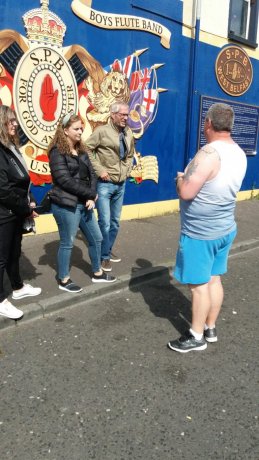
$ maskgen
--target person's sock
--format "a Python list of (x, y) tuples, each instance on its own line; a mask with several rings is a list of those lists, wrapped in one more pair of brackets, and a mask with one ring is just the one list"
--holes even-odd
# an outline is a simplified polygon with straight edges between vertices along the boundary
[(190, 332), (194, 337), (196, 340), (201, 340), (203, 336), (202, 332), (201, 334), (197, 333), (190, 328)]
[(207, 329), (214, 329), (215, 327), (215, 325), (209, 327), (206, 323), (204, 327), (205, 332)]

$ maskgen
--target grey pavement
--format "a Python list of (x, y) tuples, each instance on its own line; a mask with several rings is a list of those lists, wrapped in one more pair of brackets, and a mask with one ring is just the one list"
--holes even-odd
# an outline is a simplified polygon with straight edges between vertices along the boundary
[(0, 460), (255, 460), (259, 460), (258, 411), (258, 348), (259, 248), (234, 254), (229, 260), (229, 273), (223, 277), (225, 295), (222, 311), (217, 323), (218, 342), (209, 344), (205, 351), (182, 354), (169, 350), (166, 346), (167, 342), (178, 337), (189, 325), (191, 317), (190, 293), (187, 287), (171, 281), (168, 272), (150, 282), (135, 284), (132, 279), (127, 287), (102, 298), (89, 299), (38, 319), (20, 323), (19, 327), (2, 330), (0, 336), (1, 393), (0, 404)]
[[(0, 328), (19, 326), (26, 321), (34, 318), (43, 317), (52, 312), (96, 298), (119, 290), (133, 283), (137, 283), (160, 276), (168, 272), (174, 261), (178, 242), (179, 230), (179, 214), (175, 213), (166, 216), (127, 221), (122, 221), (119, 234), (114, 252), (120, 255), (123, 261), (113, 264), (113, 273), (118, 279), (116, 283), (109, 285), (103, 283), (96, 285), (91, 282), (91, 269), (86, 244), (81, 234), (79, 233), (74, 246), (71, 263), (71, 279), (83, 287), (82, 293), (70, 295), (59, 290), (56, 280), (56, 257), (59, 240), (58, 233), (30, 236), (25, 237), (23, 241), (23, 253), (21, 259), (21, 271), (24, 281), (42, 287), (42, 293), (39, 297), (28, 298), (12, 302), (24, 311), (24, 317), (19, 321), (13, 321), (0, 316)], [(236, 217), (238, 228), (238, 234), (232, 249), (231, 254), (259, 247), (259, 199), (237, 202)], [(11, 294), (11, 289), (7, 279), (6, 283), (7, 293)]]

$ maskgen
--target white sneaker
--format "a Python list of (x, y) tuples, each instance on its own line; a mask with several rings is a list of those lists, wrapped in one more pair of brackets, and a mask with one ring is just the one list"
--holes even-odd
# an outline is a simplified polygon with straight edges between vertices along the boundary
[(0, 302), (0, 315), (7, 317), (11, 319), (18, 319), (22, 317), (23, 316), (23, 312), (14, 306), (6, 299), (4, 301)]
[(33, 287), (29, 284), (24, 284), (22, 288), (18, 290), (14, 290), (12, 296), (12, 298), (16, 300), (19, 299), (26, 298), (24, 297), (36, 296), (40, 294), (41, 294), (41, 288), (35, 288)]

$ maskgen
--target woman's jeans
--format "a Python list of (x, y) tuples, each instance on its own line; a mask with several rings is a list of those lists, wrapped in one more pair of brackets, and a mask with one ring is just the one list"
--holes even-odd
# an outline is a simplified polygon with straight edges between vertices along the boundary
[(100, 260), (102, 236), (96, 219), (93, 210), (87, 210), (83, 204), (79, 204), (74, 208), (67, 206), (59, 206), (52, 202), (52, 211), (58, 227), (60, 238), (60, 242), (57, 259), (58, 259), (58, 278), (62, 280), (69, 277), (71, 253), (74, 244), (74, 240), (80, 225), (81, 230), (88, 242), (88, 250), (93, 272), (99, 272), (101, 263)]
[(110, 259), (111, 251), (118, 233), (120, 224), (120, 217), (122, 208), (125, 189), (125, 181), (117, 184), (110, 182), (106, 182), (98, 181), (97, 188), (98, 199), (96, 205), (98, 212), (98, 222), (103, 238), (101, 250), (101, 259)]
[(6, 299), (6, 295), (4, 291), (3, 281), (4, 279), (4, 271), (6, 270), (13, 290), (17, 290), (23, 288), (23, 283), (20, 276), (19, 267), (19, 262), (21, 253), (22, 231), (22, 221), (17, 219), (6, 223), (0, 224), (0, 302)]

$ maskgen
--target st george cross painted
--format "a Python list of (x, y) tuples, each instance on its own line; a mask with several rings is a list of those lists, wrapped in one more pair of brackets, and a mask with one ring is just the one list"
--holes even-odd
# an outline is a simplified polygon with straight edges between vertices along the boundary
[[(23, 17), (26, 37), (13, 30), (0, 30), (0, 104), (8, 105), (16, 111), (20, 127), (21, 150), (28, 166), (32, 183), (35, 187), (52, 183), (47, 154), (48, 145), (54, 134), (60, 119), (68, 112), (79, 113), (84, 123), (83, 139), (87, 138), (98, 125), (105, 124), (109, 118), (109, 107), (114, 101), (122, 100), (128, 103), (130, 108), (129, 125), (133, 132), (136, 141), (144, 136), (150, 124), (155, 121), (159, 103), (159, 94), (166, 90), (158, 87), (157, 71), (163, 64), (155, 63), (148, 67), (141, 67), (141, 55), (148, 52), (147, 48), (134, 51), (130, 55), (122, 57), (115, 56), (111, 64), (98, 62), (86, 49), (79, 45), (70, 45), (64, 49), (63, 41), (67, 26), (55, 13), (49, 10), (49, 0), (41, 0), (41, 7), (30, 10)], [(148, 179), (158, 183), (158, 166), (157, 157), (153, 155), (142, 155), (139, 151), (136, 155), (131, 180), (138, 183)], [(89, 23), (94, 14), (90, 2), (77, 0), (72, 2), (72, 8), (76, 15), (86, 20), (85, 8), (90, 9)], [(156, 23), (149, 25), (149, 32), (157, 34), (168, 48), (170, 38), (166, 32)], [(148, 28), (144, 19), (133, 22), (134, 17), (127, 16), (132, 28), (142, 20), (142, 26)]]

